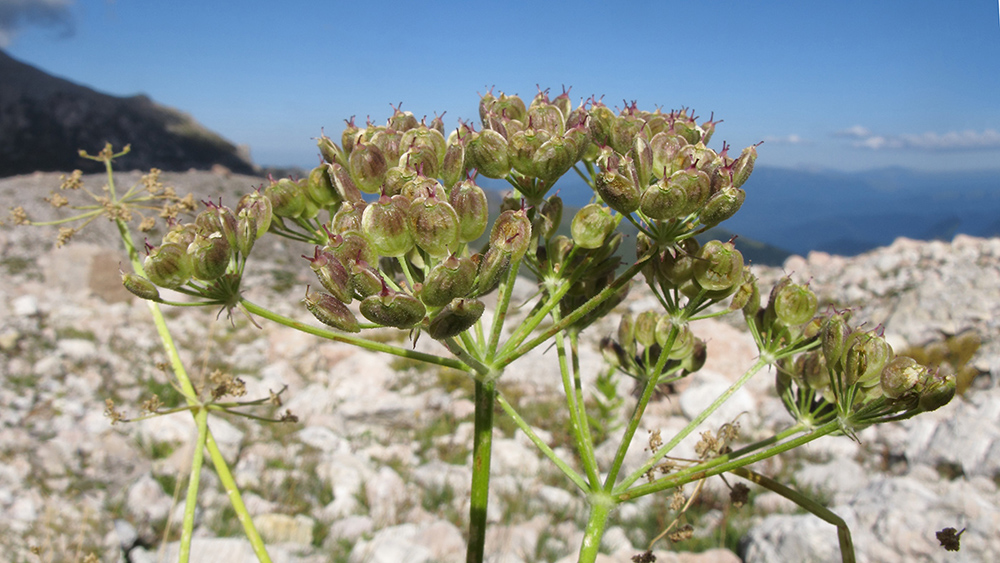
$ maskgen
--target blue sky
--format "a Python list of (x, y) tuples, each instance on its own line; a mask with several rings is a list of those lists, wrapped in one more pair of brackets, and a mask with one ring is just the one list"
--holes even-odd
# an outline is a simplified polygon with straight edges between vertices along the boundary
[(318, 161), (314, 141), (321, 127), (338, 138), (346, 117), (383, 122), (397, 102), (419, 117), (447, 111), (446, 125), (477, 117), (478, 94), (490, 88), (531, 98), (539, 84), (558, 94), (565, 84), (576, 101), (596, 94), (612, 107), (636, 99), (641, 108), (692, 106), (701, 115), (724, 119), (711, 143), (718, 149), (724, 139), (738, 148), (763, 140), (759, 165), (856, 170), (893, 166), (931, 170), (1000, 169), (1000, 13), (994, 0), (967, 0), (960, 2), (889, 1), (603, 2), (258, 2), (99, 0), (0, 0), (0, 46), (14, 57), (62, 77), (114, 95), (149, 94), (155, 101), (182, 109), (235, 143), (249, 145), (258, 164), (312, 166)]

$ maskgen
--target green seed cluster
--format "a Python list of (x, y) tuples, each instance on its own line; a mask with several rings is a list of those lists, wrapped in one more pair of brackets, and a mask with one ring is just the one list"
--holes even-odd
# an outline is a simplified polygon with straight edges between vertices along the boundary
[[(778, 389), (793, 415), (814, 417), (819, 413), (837, 413), (848, 433), (874, 423), (910, 417), (921, 412), (933, 411), (950, 402), (956, 392), (956, 379), (953, 373), (929, 369), (910, 357), (896, 354), (878, 330), (862, 330), (848, 326), (849, 311), (839, 312), (835, 311), (821, 320), (816, 318), (809, 321), (806, 330), (821, 345), (816, 349), (779, 363)], [(811, 294), (811, 290), (786, 282), (775, 302), (802, 300), (801, 308), (811, 307), (815, 311), (815, 300), (799, 297), (802, 293)], [(793, 390), (799, 397), (798, 403), (790, 403), (787, 399)], [(800, 400), (805, 396), (810, 397), (808, 406)], [(782, 299), (780, 294), (791, 295)]]

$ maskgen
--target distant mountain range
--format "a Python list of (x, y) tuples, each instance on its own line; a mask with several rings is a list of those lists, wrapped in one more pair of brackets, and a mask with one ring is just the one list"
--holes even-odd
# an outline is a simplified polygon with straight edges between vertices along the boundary
[(155, 167), (165, 170), (207, 169), (219, 164), (237, 173), (252, 173), (254, 168), (245, 151), (201, 125), (185, 113), (156, 103), (146, 96), (119, 97), (108, 95), (57, 77), (15, 59), (0, 50), (0, 177), (43, 171), (70, 171), (78, 168), (88, 172), (104, 170), (101, 164), (78, 157), (78, 150), (83, 149), (93, 154), (101, 150), (107, 141), (117, 149), (131, 143), (132, 152), (119, 163), (124, 169), (147, 169)]
[(723, 226), (746, 237), (781, 247), (798, 254), (819, 250), (841, 255), (853, 255), (888, 244), (900, 236), (921, 240), (950, 240), (959, 233), (988, 238), (1000, 235), (1000, 171), (925, 172), (896, 168), (887, 168), (855, 173), (833, 172), (812, 172), (758, 166), (746, 186), (747, 198), (741, 211)]

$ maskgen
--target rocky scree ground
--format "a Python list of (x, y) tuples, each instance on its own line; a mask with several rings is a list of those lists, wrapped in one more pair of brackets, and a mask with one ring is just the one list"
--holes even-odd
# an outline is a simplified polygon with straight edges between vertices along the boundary
[[(0, 226), (0, 448), (0, 551), (9, 561), (80, 561), (89, 552), (106, 561), (122, 561), (122, 544), (133, 562), (175, 559), (185, 474), (195, 427), (185, 413), (112, 427), (102, 413), (107, 397), (132, 416), (153, 392), (169, 405), (177, 398), (157, 364), (165, 360), (145, 305), (120, 288), (118, 265), (124, 260), (113, 227), (102, 218), (61, 249), (52, 249), (55, 229)], [(460, 373), (369, 353), (268, 324), (259, 331), (241, 317), (215, 319), (216, 311), (167, 309), (168, 321), (196, 382), (220, 368), (246, 381), (249, 398), (287, 387), (284, 406), (300, 417), (297, 424), (262, 424), (238, 418), (212, 417), (211, 427), (276, 562), (461, 561), (464, 557), (473, 404), (469, 379)], [(882, 323), (897, 351), (972, 328), (984, 342), (973, 362), (982, 373), (968, 394), (940, 410), (903, 423), (864, 430), (858, 444), (846, 438), (826, 438), (754, 469), (815, 494), (850, 523), (860, 561), (983, 561), (1000, 559), (1000, 390), (996, 384), (1000, 368), (1000, 240), (960, 237), (949, 243), (899, 240), (891, 246), (849, 259), (817, 253), (789, 259), (783, 269), (754, 268), (766, 286), (785, 273), (811, 285), (825, 302), (857, 307), (870, 327)], [(493, 489), (490, 506), (489, 561), (574, 561), (585, 516), (584, 501), (501, 414), (495, 441)], [(778, 496), (753, 488), (750, 506), (730, 508), (725, 483), (713, 477), (690, 514), (696, 536), (672, 547), (657, 543), (657, 561), (838, 561), (835, 529)], [(755, 348), (735, 317), (699, 322), (694, 331), (709, 342), (709, 363), (670, 394), (653, 403), (629, 451), (626, 470), (644, 462), (649, 432), (671, 435), (723, 391), (754, 360)], [(506, 371), (500, 388), (557, 451), (570, 459), (555, 354), (538, 349)], [(268, 238), (255, 250), (245, 283), (248, 297), (284, 314), (314, 323), (299, 303), (305, 284), (314, 282), (298, 246)], [(194, 561), (254, 561), (214, 473), (203, 469)], [(744, 441), (764, 437), (791, 422), (773, 391), (773, 374), (761, 373), (706, 423), (707, 430), (738, 418)], [(604, 540), (607, 562), (627, 562), (672, 520), (666, 495), (620, 507)], [(190, 173), (163, 175), (167, 185), (230, 203), (260, 180), (252, 177)], [(620, 312), (653, 309), (656, 301), (637, 286), (615, 315), (587, 331), (581, 349), (585, 383), (591, 387), (603, 365), (596, 341), (615, 330)], [(25, 205), (33, 219), (53, 215), (40, 199), (59, 184), (58, 173), (0, 179), (0, 201)], [(949, 526), (966, 530), (958, 554), (938, 547), (933, 532)], [(607, 420), (624, 420), (634, 382), (619, 376), (616, 385), (625, 402)], [(604, 465), (614, 456), (614, 432), (597, 450)], [(408, 346), (405, 333), (386, 329), (373, 336)], [(442, 352), (432, 339), (421, 338), (417, 350)], [(693, 457), (694, 439), (684, 443), (676, 455)], [(526, 282), (514, 299), (529, 300), (533, 289)], [(87, 176), (91, 189), (104, 183), (103, 176)], [(137, 181), (138, 175), (122, 174), (119, 185)]]

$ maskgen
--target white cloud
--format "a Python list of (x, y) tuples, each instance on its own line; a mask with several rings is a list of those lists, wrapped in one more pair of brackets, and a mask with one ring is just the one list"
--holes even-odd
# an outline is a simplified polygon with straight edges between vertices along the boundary
[(837, 132), (834, 136), (858, 138), (866, 138), (871, 136), (871, 131), (867, 128), (861, 125), (855, 125)]
[(980, 149), (993, 149), (1000, 148), (1000, 132), (994, 129), (986, 129), (982, 131), (967, 130), (941, 133), (927, 132), (921, 134), (877, 135), (861, 125), (857, 125), (835, 133), (835, 136), (854, 138), (851, 144), (856, 147), (872, 150), (893, 149), (911, 149), (925, 151), (943, 151), (965, 149), (973, 150)]
[(793, 133), (782, 136), (767, 136), (763, 138), (763, 141), (768, 144), (796, 145), (809, 144), (809, 141), (797, 134)]
[(71, 36), (75, 30), (70, 8), (75, 0), (0, 0), (0, 47), (7, 47), (22, 28), (33, 25), (43, 27), (56, 29), (61, 37)]

